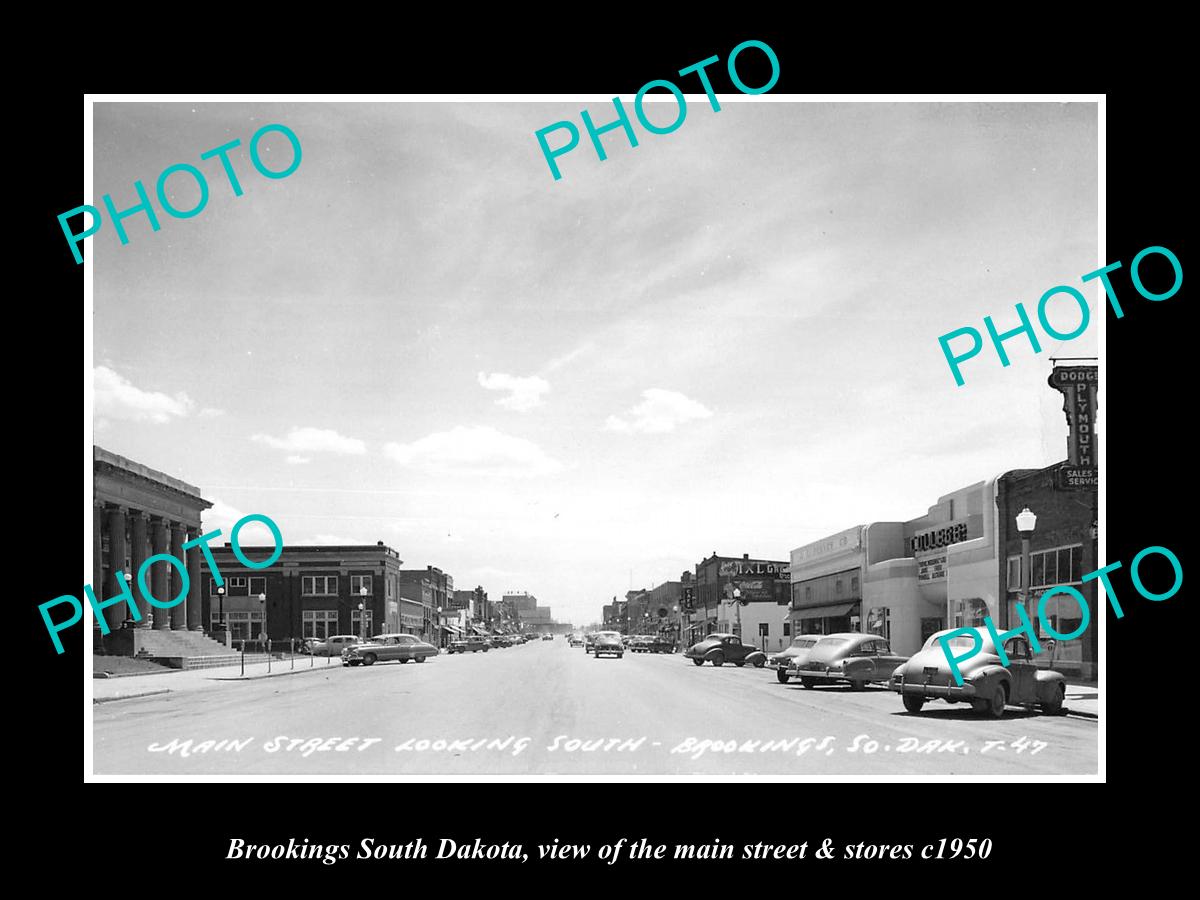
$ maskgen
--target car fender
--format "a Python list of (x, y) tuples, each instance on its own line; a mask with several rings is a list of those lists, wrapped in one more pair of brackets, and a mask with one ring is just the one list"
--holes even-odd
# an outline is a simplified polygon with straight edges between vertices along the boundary
[(1053, 697), (1054, 692), (1058, 690), (1060, 685), (1065, 695), (1066, 678), (1063, 674), (1054, 670), (1039, 670), (1035, 674), (1035, 692), (1039, 702), (1046, 702)]
[(712, 656), (719, 653), (723, 656), (725, 656), (723, 648), (718, 646), (710, 649), (704, 653), (704, 660), (711, 660)]
[(986, 697), (993, 687), (998, 684), (1003, 684), (1007, 688), (1009, 698), (1013, 700), (1012, 695), (1011, 673), (1006, 667), (998, 665), (989, 665), (982, 668), (969, 679), (971, 683), (975, 685), (977, 696)]
[(765, 662), (767, 658), (765, 653), (761, 651), (754, 651), (746, 656), (745, 662), (749, 664), (755, 664), (760, 658)]

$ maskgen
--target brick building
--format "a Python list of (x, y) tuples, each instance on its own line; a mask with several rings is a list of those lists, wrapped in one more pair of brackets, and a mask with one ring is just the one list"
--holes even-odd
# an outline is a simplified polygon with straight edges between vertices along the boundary
[[(273, 641), (285, 642), (309, 637), (322, 638), (336, 634), (371, 634), (407, 631), (401, 611), (400, 575), (402, 562), (396, 551), (380, 542), (375, 545), (284, 546), (278, 559), (268, 569), (250, 570), (237, 560), (230, 545), (210, 545), (216, 565), (225, 581), (221, 594), (206, 561), (202, 566), (202, 610), (206, 631), (219, 632), (223, 615), (231, 640), (255, 640), (262, 631)], [(274, 548), (241, 546), (250, 560), (268, 559)]]

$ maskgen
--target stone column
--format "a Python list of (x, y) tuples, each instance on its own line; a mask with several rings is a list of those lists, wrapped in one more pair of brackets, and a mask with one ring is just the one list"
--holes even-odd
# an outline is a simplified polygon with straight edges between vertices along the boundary
[[(93, 500), (93, 574), (91, 584), (95, 593), (100, 596), (106, 586), (102, 554), (102, 535), (104, 519), (104, 502), (99, 500)], [(93, 627), (98, 633), (99, 629), (98, 622), (94, 622)], [(93, 646), (100, 646), (97, 642)]]
[[(149, 515), (143, 511), (131, 511), (131, 545), (130, 549), (131, 567), (131, 574), (135, 580), (131, 584), (131, 589), (136, 597), (140, 595), (136, 580), (142, 564), (149, 556), (148, 535)], [(152, 624), (155, 608), (147, 603), (139, 603), (138, 606), (143, 618), (135, 624), (139, 628), (149, 628)]]
[[(187, 628), (192, 631), (204, 631), (202, 603), (202, 577), (200, 561), (201, 553), (199, 546), (194, 546), (187, 551), (186, 567), (188, 572), (190, 585), (186, 602), (187, 606)], [(187, 530), (187, 537), (189, 541), (199, 537), (201, 530), (196, 526), (189, 526)]]
[[(186, 538), (186, 524), (172, 521), (170, 525), (170, 552), (177, 560), (184, 561), (184, 552), (182, 546)], [(169, 610), (163, 611), (168, 613), (172, 630), (183, 631), (187, 629), (187, 596)], [(178, 570), (173, 567), (170, 570), (170, 587), (168, 591), (168, 600), (182, 593), (183, 579)], [(191, 588), (189, 583), (189, 593)]]
[[(126, 527), (126, 518), (127, 508), (122, 506), (109, 506), (107, 510), (109, 542), (109, 572), (104, 584), (104, 590), (99, 599), (103, 601), (121, 594), (125, 587)], [(110, 631), (118, 631), (127, 616), (126, 603), (119, 603), (104, 609), (104, 616)], [(136, 592), (136, 586), (130, 586)]]
[[(150, 582), (151, 592), (157, 601), (165, 602), (171, 599), (169, 578), (170, 566), (165, 562), (158, 562), (150, 568)], [(165, 519), (158, 517), (151, 522), (152, 548), (154, 555), (170, 553), (168, 530), (168, 525)], [(162, 630), (170, 628), (170, 610), (155, 608), (153, 629)]]

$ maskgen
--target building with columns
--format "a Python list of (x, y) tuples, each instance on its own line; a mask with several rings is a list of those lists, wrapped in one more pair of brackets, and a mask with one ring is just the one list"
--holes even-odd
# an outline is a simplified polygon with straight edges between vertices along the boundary
[[(182, 545), (201, 534), (201, 513), (212, 506), (195, 486), (94, 445), (93, 538), (93, 590), (99, 600), (119, 596), (127, 584), (142, 619), (135, 622), (124, 601), (103, 610), (110, 633), (103, 636), (97, 623), (94, 634), (94, 652), (130, 655), (140, 652), (156, 655), (153, 645), (162, 644), (161, 632), (201, 632), (203, 625), (201, 607), (201, 552), (198, 546), (185, 552)], [(169, 554), (186, 563), (188, 582), (185, 598), (171, 609), (160, 609), (145, 603), (137, 586), (137, 575), (145, 560), (158, 554)], [(161, 561), (148, 568), (146, 583), (155, 598), (164, 602), (178, 595), (184, 587), (182, 576), (169, 564)], [(157, 642), (147, 632), (160, 632)]]

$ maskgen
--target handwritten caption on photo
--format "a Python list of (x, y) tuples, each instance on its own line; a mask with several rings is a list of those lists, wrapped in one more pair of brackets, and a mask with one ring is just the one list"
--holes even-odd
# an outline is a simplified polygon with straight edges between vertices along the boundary
[[(574, 738), (560, 734), (544, 746), (545, 752), (571, 754), (658, 752), (697, 760), (708, 754), (752, 756), (767, 754), (803, 756), (807, 754), (831, 756), (838, 751), (868, 755), (877, 753), (952, 754), (1036, 754), (1049, 747), (1049, 743), (1024, 736), (1011, 740), (974, 741), (908, 737), (876, 739), (864, 733), (842, 743), (837, 736), (741, 740), (688, 737), (674, 743), (648, 740), (645, 735), (638, 738)], [(501, 753), (518, 757), (533, 745), (533, 737), (511, 735), (505, 738), (410, 738), (389, 749), (380, 737), (295, 737), (280, 734), (254, 746), (255, 737), (211, 739), (179, 738), (147, 745), (147, 752), (182, 758), (193, 756), (253, 752), (308, 758), (318, 754), (378, 752), (450, 754), (458, 756), (464, 753)]]
[[(652, 844), (647, 839), (634, 840), (624, 839), (598, 845), (565, 843), (556, 838), (550, 844), (537, 844), (537, 860), (574, 861), (595, 857), (612, 865), (623, 857), (630, 860), (735, 860), (908, 860), (918, 856), (923, 860), (988, 859), (994, 846), (991, 838), (944, 838), (929, 844), (838, 844), (826, 837), (809, 854), (809, 841), (791, 844), (732, 844), (715, 837), (710, 844)], [(530, 862), (530, 855), (521, 843), (486, 843), (478, 838), (471, 842), (445, 838), (438, 839), (436, 855), (430, 855), (431, 846), (419, 837), (404, 844), (386, 844), (368, 836), (359, 842), (352, 857), (350, 844), (321, 844), (292, 838), (285, 844), (253, 844), (242, 838), (231, 838), (224, 859), (245, 861), (316, 860), (329, 866), (343, 860), (434, 860)]]
[[(158, 609), (169, 609), (175, 607), (187, 597), (190, 587), (190, 579), (185, 561), (167, 553), (158, 553), (147, 558), (140, 566), (136, 578), (139, 590), (146, 603)], [(249, 569), (266, 569), (279, 559), (283, 550), (283, 540), (280, 530), (273, 520), (263, 514), (249, 514), (238, 520), (231, 529), (230, 542), (235, 557)], [(62, 595), (37, 606), (58, 654), (65, 651), (58, 634), (81, 621), (84, 607), (75, 595)], [(131, 589), (133, 577), (118, 569), (112, 578), (119, 590), (116, 596), (98, 602), (92, 584), (84, 585), (83, 590), (102, 634), (107, 635), (111, 630), (102, 613), (104, 609), (125, 601), (130, 619), (138, 623), (142, 618)], [(246, 557), (238, 541), (238, 535), (242, 527), (251, 522), (260, 522), (266, 525), (272, 535), (274, 546), (272, 554), (266, 560), (254, 561)], [(169, 565), (176, 571), (179, 593), (169, 601), (160, 600), (153, 596), (146, 580), (150, 567), (157, 563)], [(216, 585), (222, 586), (224, 581), (208, 543), (222, 534), (220, 528), (183, 543), (182, 550), (198, 547), (205, 557)], [(74, 611), (68, 620), (55, 623), (48, 610), (59, 605), (70, 605)]]

